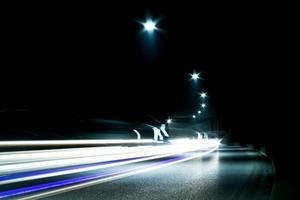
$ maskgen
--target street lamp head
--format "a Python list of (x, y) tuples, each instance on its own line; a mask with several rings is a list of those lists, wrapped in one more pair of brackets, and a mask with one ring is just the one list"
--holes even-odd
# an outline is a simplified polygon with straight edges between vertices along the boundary
[(155, 22), (150, 19), (148, 20), (144, 23), (143, 22), (144, 30), (148, 32), (152, 32), (157, 29), (156, 24)]
[(203, 91), (200, 95), (202, 99), (203, 97), (203, 99), (207, 97), (207, 94), (204, 92)]
[(199, 109), (198, 114), (201, 114), (201, 110), (200, 111)]
[(173, 123), (172, 122), (172, 119), (168, 119), (167, 122), (169, 124)]
[(204, 104), (203, 102), (201, 105), (202, 108), (205, 108), (206, 106), (205, 102)]
[(191, 74), (192, 81), (193, 80), (198, 80), (200, 78), (199, 73), (195, 73)]
[(192, 115), (192, 118), (195, 119), (196, 117), (196, 115)]

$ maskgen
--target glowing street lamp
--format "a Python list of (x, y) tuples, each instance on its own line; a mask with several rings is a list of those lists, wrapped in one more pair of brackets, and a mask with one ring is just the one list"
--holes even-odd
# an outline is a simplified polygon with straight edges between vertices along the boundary
[(205, 99), (207, 96), (208, 95), (204, 92), (203, 92), (200, 94), (201, 98)]
[(195, 119), (196, 117), (196, 115), (192, 115), (192, 118)]
[(203, 102), (201, 105), (202, 108), (205, 108), (206, 106), (205, 102), (204, 104)]
[(151, 33), (158, 28), (156, 26), (157, 23), (154, 21), (150, 19), (147, 20), (147, 21), (143, 23), (144, 29), (146, 31), (150, 33)]
[(199, 109), (198, 114), (201, 114), (201, 110), (200, 111)]
[(191, 73), (191, 78), (192, 80), (196, 80), (200, 79), (200, 75), (199, 77), (200, 73), (193, 73), (192, 75)]
[(167, 122), (169, 124), (173, 123), (172, 122), (172, 119), (168, 119)]

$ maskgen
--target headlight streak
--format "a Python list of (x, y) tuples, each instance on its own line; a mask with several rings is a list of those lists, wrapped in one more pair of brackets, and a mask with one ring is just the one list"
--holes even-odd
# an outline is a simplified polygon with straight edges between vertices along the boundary
[[(190, 155), (190, 154), (177, 157), (161, 161), (155, 162), (146, 166), (146, 167), (135, 168), (127, 170), (113, 172), (107, 173), (95, 174), (84, 176), (63, 180), (41, 184), (33, 186), (26, 187), (0, 192), (0, 198), (6, 198), (13, 197), (30, 193), (35, 192), (39, 192), (45, 190), (53, 189), (54, 190), (44, 192), (21, 198), (19, 199), (35, 199), (44, 197), (56, 194), (81, 188), (86, 187), (104, 182), (122, 178), (141, 173), (165, 167), (196, 158), (206, 155), (216, 150), (219, 145), (219, 140), (212, 142), (208, 151), (197, 153)], [(58, 187), (68, 186), (63, 188)]]
[(22, 141), (0, 141), (0, 147), (5, 147), (24, 146), (36, 146), (47, 145), (45, 146), (54, 145), (54, 146), (61, 145), (101, 145), (120, 144), (137, 144), (150, 143), (154, 143), (156, 142), (151, 139), (133, 140), (128, 139), (126, 140), (114, 139), (116, 140), (42, 140)]
[(122, 165), (128, 164), (141, 161), (146, 160), (145, 158), (149, 158), (153, 156), (143, 156), (145, 157), (130, 158), (126, 159), (118, 160), (103, 162), (92, 164), (81, 165), (66, 167), (55, 169), (44, 170), (29, 172), (12, 174), (1, 176), (0, 177), (0, 185), (2, 185), (19, 182), (38, 179), (51, 177), (70, 174), (89, 171), (100, 169)]
[[(6, 174), (18, 172), (23, 172), (36, 170), (40, 170), (52, 168), (64, 167), (74, 165), (86, 164), (103, 162), (107, 161), (138, 157), (147, 156), (152, 156), (157, 154), (178, 153), (188, 151), (192, 151), (199, 148), (200, 142), (196, 140), (186, 143), (175, 145), (155, 146), (147, 148), (141, 147), (141, 149), (134, 147), (135, 151), (131, 152), (129, 148), (125, 148), (123, 153), (114, 155), (112, 151), (111, 154), (94, 156), (87, 157), (71, 158), (52, 160), (43, 161), (35, 162), (31, 162), (12, 164), (0, 165), (0, 174)], [(101, 152), (98, 153), (101, 154)], [(204, 147), (206, 146), (201, 146)]]
[[(115, 160), (111, 161), (92, 164), (87, 164), (83, 165), (83, 164), (75, 166), (60, 168), (61, 169), (44, 170), (29, 172), (21, 173), (17, 173), (6, 175), (0, 176), (0, 185), (18, 182), (44, 178), (75, 173), (83, 172), (111, 167), (123, 165), (138, 162), (170, 156), (176, 155), (191, 151), (198, 150), (204, 150), (211, 147), (209, 146), (205, 146), (199, 147), (197, 142), (197, 146), (186, 148), (188, 147), (183, 148), (182, 146), (176, 146), (179, 150), (175, 151), (173, 147), (171, 150), (173, 151), (170, 153), (157, 153), (157, 155), (153, 154), (149, 155), (145, 155), (138, 157), (128, 158), (120, 160)], [(181, 143), (185, 143), (190, 140), (178, 140), (174, 140), (177, 142), (181, 141)]]
[(141, 151), (149, 151), (154, 148), (150, 146), (128, 147), (116, 146), (111, 147), (93, 147), (65, 149), (43, 150), (26, 151), (12, 152), (0, 153), (0, 161), (2, 165), (5, 164), (22, 162), (37, 161), (49, 160), (53, 159), (74, 158), (84, 157), (88, 156), (107, 155), (116, 155)]

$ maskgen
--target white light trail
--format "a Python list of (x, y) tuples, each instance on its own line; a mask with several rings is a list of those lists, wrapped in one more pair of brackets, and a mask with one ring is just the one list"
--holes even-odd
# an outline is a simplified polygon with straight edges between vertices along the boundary
[(138, 131), (134, 129), (133, 131), (137, 134), (137, 139), (140, 140), (141, 140), (141, 136), (139, 132)]
[(159, 129), (155, 127), (152, 128), (154, 132), (154, 141), (164, 140), (163, 139), (163, 135), (161, 133), (160, 129)]
[[(75, 165), (103, 162), (124, 159), (147, 156), (151, 156), (159, 154), (165, 154), (169, 153), (178, 152), (178, 149), (185, 151), (189, 151), (205, 147), (208, 145), (204, 143), (200, 143), (196, 140), (192, 140), (187, 143), (181, 143), (170, 145), (155, 146), (141, 147), (123, 147), (112, 149), (110, 152), (106, 151), (104, 156), (100, 150), (97, 155), (97, 149), (94, 153), (94, 156), (74, 157), (76, 158), (64, 157), (62, 160), (59, 152), (55, 152), (55, 154), (52, 152), (47, 152), (42, 156), (48, 157), (47, 153), (52, 156), (52, 160), (40, 161), (36, 161), (21, 163), (17, 163), (0, 165), (0, 174), (6, 174), (18, 172), (23, 172), (37, 170), (41, 170), (45, 169), (63, 167)], [(84, 153), (84, 150), (81, 150), (81, 156), (91, 154), (90, 148), (88, 151)], [(24, 156), (19, 154), (15, 155), (13, 153), (13, 158)], [(28, 158), (30, 154), (23, 155)], [(7, 159), (11, 161), (12, 159), (8, 157)], [(3, 163), (7, 160), (2, 159)], [(69, 155), (75, 155), (70, 153), (69, 153)], [(37, 154), (34, 156), (38, 157)], [(115, 150), (118, 149), (118, 151)]]
[[(0, 185), (19, 182), (21, 181), (25, 181), (43, 178), (46, 178), (56, 176), (69, 174), (89, 171), (99, 169), (117, 166), (144, 161), (167, 157), (181, 154), (198, 150), (207, 150), (211, 148), (214, 148), (220, 142), (217, 140), (213, 140), (210, 142), (202, 142), (202, 146), (199, 146), (199, 142), (195, 140), (178, 139), (173, 141), (172, 142), (173, 146), (170, 151), (166, 151), (159, 155), (152, 154), (152, 157), (143, 158), (139, 159), (120, 162), (101, 165), (84, 167), (62, 171), (42, 174), (24, 177), (17, 178), (3, 181), (0, 181)], [(180, 145), (174, 145), (176, 144), (182, 144)], [(145, 156), (147, 155), (146, 153)], [(86, 163), (81, 163), (84, 164)]]
[(169, 137), (169, 135), (165, 129), (166, 128), (165, 124), (162, 124), (160, 128), (161, 131), (165, 137)]
[(37, 161), (48, 160), (68, 158), (76, 158), (89, 156), (106, 155), (115, 155), (127, 153), (131, 153), (141, 151), (150, 151), (152, 148), (152, 146), (140, 146), (136, 147), (116, 146), (112, 146), (108, 147), (94, 147), (76, 148), (64, 149), (42, 150), (23, 151), (9, 152), (4, 152), (0, 153), (0, 163), (5, 164), (22, 162)]
[(38, 146), (47, 145), (45, 146), (52, 145), (103, 145), (122, 144), (136, 144), (151, 143), (155, 142), (151, 139), (135, 140), (129, 140), (131, 139), (125, 140), (119, 140), (115, 139), (117, 140), (42, 140), (22, 141), (0, 141), (0, 147), (4, 147), (23, 146)]
[(216, 141), (212, 142), (213, 144), (212, 148), (205, 152), (198, 153), (192, 154), (192, 155), (182, 159), (175, 161), (158, 165), (151, 165), (151, 164), (147, 167), (141, 169), (130, 171), (129, 172), (115, 175), (105, 178), (91, 181), (78, 184), (48, 191), (41, 193), (35, 194), (21, 198), (20, 199), (24, 200), (41, 198), (57, 194), (71, 191), (87, 187), (106, 182), (119, 179), (138, 174), (143, 173), (150, 171), (156, 170), (161, 168), (170, 166), (183, 162), (201, 157), (211, 153), (212, 152), (218, 149), (220, 142), (219, 140), (214, 140)]

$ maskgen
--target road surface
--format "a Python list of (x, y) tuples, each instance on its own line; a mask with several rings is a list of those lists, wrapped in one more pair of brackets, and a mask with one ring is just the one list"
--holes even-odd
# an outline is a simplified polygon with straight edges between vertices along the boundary
[[(160, 169), (160, 170), (148, 172), (82, 189), (61, 194), (55, 196), (55, 199), (59, 200), (76, 199), (80, 200), (89, 199), (104, 199), (102, 200), (114, 199), (118, 200), (125, 199), (135, 200), (173, 199), (204, 199), (202, 200), (218, 199), (222, 200), (227, 199), (248, 199), (250, 200), (269, 199), (271, 193), (273, 177), (273, 170), (268, 160), (257, 151), (250, 149), (235, 147), (221, 147), (219, 150), (201, 158), (195, 159)], [(45, 199), (49, 200), (54, 198), (53, 196)]]
[[(12, 196), (16, 198), (24, 197), (29, 199), (38, 197), (46, 200), (55, 199), (62, 200), (73, 199), (128, 199), (132, 200), (155, 199), (252, 199), (268, 199), (271, 193), (273, 181), (273, 169), (268, 159), (260, 153), (253, 149), (234, 146), (226, 146), (222, 145), (216, 150), (197, 158), (191, 159), (194, 154), (200, 152), (189, 152), (181, 154), (124, 165), (73, 174), (65, 175), (61, 177), (51, 177), (42, 181), (38, 180), (29, 181), (28, 185), (36, 185), (45, 184), (67, 180), (74, 180), (79, 177), (94, 177), (95, 175), (112, 174), (117, 175), (116, 177), (87, 187), (80, 187), (74, 190), (63, 190), (47, 194), (47, 190), (40, 195), (34, 196), (35, 193), (28, 195)], [(15, 192), (14, 188), (30, 187), (23, 183), (15, 183), (2, 186), (0, 194), (3, 194), (8, 191)], [(159, 165), (159, 168), (152, 168)]]

